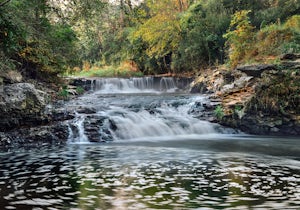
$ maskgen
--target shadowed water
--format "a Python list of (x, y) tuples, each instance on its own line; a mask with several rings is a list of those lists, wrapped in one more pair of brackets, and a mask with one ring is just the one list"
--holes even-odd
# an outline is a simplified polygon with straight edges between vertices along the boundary
[[(45, 209), (182, 209), (206, 207), (206, 209), (250, 209), (299, 209), (300, 201), (300, 158), (299, 139), (257, 138), (232, 138), (224, 135), (224, 138), (196, 139), (184, 139), (173, 141), (169, 139), (158, 141), (138, 141), (127, 143), (117, 143), (78, 145), (70, 145), (58, 147), (31, 148), (33, 149), (22, 148), (17, 150), (2, 152), (0, 156), (0, 209), (32, 209), (38, 207)], [(252, 146), (253, 152), (246, 152)], [(281, 150), (281, 145), (285, 145), (285, 149)]]
[[(66, 104), (66, 109), (75, 110), (76, 118), (69, 121), (69, 142), (65, 145), (44, 145), (38, 148), (28, 147), (5, 149), (0, 150), (0, 209), (52, 209), (134, 209), (243, 209), (299, 209), (300, 203), (300, 139), (288, 137), (283, 138), (246, 135), (196, 118), (202, 113), (202, 105), (208, 101), (207, 96), (199, 95), (191, 95), (176, 91), (170, 79), (158, 83), (170, 89), (162, 92), (154, 90), (150, 80), (125, 80), (109, 79), (98, 82), (97, 92), (93, 92)], [(93, 136), (98, 135), (103, 139), (110, 139), (104, 143), (92, 143), (90, 132), (94, 132)], [(115, 87), (114, 94), (109, 93), (109, 87)], [(90, 111), (81, 112), (82, 108)]]

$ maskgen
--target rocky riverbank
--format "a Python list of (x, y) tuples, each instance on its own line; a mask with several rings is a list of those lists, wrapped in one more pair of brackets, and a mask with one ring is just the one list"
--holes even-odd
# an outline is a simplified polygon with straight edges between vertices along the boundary
[(267, 64), (240, 66), (233, 70), (229, 70), (224, 68), (217, 68), (202, 74), (196, 79), (192, 86), (192, 92), (212, 93), (211, 99), (214, 105), (208, 106), (207, 110), (214, 113), (215, 117), (211, 120), (230, 127), (239, 129), (247, 133), (253, 134), (270, 135), (300, 135), (300, 55), (292, 54), (282, 55), (281, 61), (275, 65), (265, 65)]
[(32, 143), (36, 144), (41, 143), (46, 143), (54, 141), (59, 143), (60, 142), (66, 141), (68, 135), (67, 128), (63, 121), (65, 117), (63, 113), (58, 113), (52, 105), (59, 102), (53, 99), (58, 96), (57, 88), (46, 87), (48, 86), (44, 83), (40, 83), (34, 80), (25, 79), (18, 71), (1, 71), (0, 76), (0, 113), (1, 117), (0, 124), (0, 146), (24, 144), (23, 143), (29, 144)]
[[(199, 118), (219, 123), (226, 126), (239, 129), (247, 133), (253, 134), (270, 135), (300, 135), (300, 55), (291, 54), (284, 55), (279, 63), (275, 65), (257, 65), (239, 66), (234, 70), (230, 70), (220, 67), (211, 70), (207, 70), (191, 83), (191, 93), (205, 93), (210, 94), (210, 101), (203, 104), (199, 104)], [(23, 79), (21, 75), (16, 72), (5, 72), (0, 75), (0, 112), (1, 116), (0, 127), (0, 146), (28, 143), (36, 144), (54, 142), (59, 144), (67, 141), (70, 129), (75, 135), (77, 131), (68, 125), (67, 121), (76, 118), (74, 110), (67, 110), (64, 106), (65, 102), (57, 100), (58, 89), (54, 90), (36, 82), (32, 82)], [(62, 90), (71, 95), (75, 93), (78, 86), (86, 90), (93, 89), (95, 81), (81, 79), (79, 80), (73, 79), (68, 82), (70, 87)], [(182, 80), (176, 79), (176, 85), (184, 88), (190, 82), (190, 78)], [(92, 125), (88, 125), (89, 129), (94, 129), (92, 134), (98, 131), (101, 123), (95, 121)], [(197, 103), (191, 112), (197, 112)], [(89, 110), (83, 108), (85, 113), (88, 114)], [(154, 84), (159, 83), (154, 77)], [(88, 137), (98, 142), (97, 138)]]
[[(0, 123), (0, 146), (25, 144), (58, 143), (62, 143), (67, 141), (69, 134), (75, 138), (79, 138), (80, 132), (76, 125), (70, 125), (69, 121), (75, 119), (78, 115), (83, 114), (87, 117), (83, 124), (84, 131), (88, 131), (85, 136), (92, 142), (111, 141), (110, 132), (102, 128), (104, 123), (109, 124), (110, 129), (115, 129), (113, 123), (105, 118), (90, 118), (89, 115), (93, 116), (95, 111), (90, 105), (79, 107), (73, 107), (73, 101), (58, 100), (59, 96), (63, 99), (71, 99), (78, 94), (78, 90), (83, 91), (97, 90), (99, 83), (104, 84), (108, 81), (94, 78), (87, 79), (83, 78), (69, 78), (65, 80), (65, 84), (60, 84), (61, 88), (54, 90), (46, 87), (40, 82), (24, 80), (21, 75), (17, 81), (5, 78), (5, 82), (1, 83), (0, 100), (0, 112), (2, 116), (2, 120)], [(156, 88), (160, 91), (160, 88), (166, 88), (170, 85), (182, 90), (188, 87), (192, 80), (191, 78), (169, 78), (169, 80), (163, 77), (147, 77), (143, 78), (136, 78), (132, 80), (128, 80), (128, 85), (124, 79), (115, 79), (111, 82), (118, 82), (121, 84), (113, 84), (117, 87), (122, 86), (126, 87), (134, 82), (137, 87), (144, 88), (144, 85), (150, 85), (146, 88)], [(99, 135), (99, 130), (102, 130), (103, 135)], [(2, 75), (3, 79), (7, 75)], [(76, 105), (76, 98), (74, 103)]]
[(39, 143), (48, 142), (54, 140), (58, 142), (67, 140), (67, 129), (58, 118), (59, 114), (54, 114), (52, 107), (50, 105), (50, 97), (51, 89), (49, 92), (36, 88), (36, 86), (30, 83), (26, 83), (20, 82), (21, 83), (3, 84), (1, 85), (0, 94), (0, 111), (1, 115), (0, 128), (0, 146), (15, 144), (39, 142)]

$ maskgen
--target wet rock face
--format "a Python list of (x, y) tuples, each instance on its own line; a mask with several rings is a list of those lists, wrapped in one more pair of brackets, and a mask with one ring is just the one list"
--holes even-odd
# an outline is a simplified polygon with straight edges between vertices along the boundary
[(83, 87), (85, 91), (91, 90), (92, 85), (93, 87), (93, 82), (94, 82), (93, 80), (80, 78), (76, 78), (74, 79), (69, 79), (69, 84), (77, 87)]
[(283, 54), (280, 58), (282, 60), (293, 60), (300, 59), (300, 54), (298, 53), (299, 54), (295, 53), (285, 53), (287, 54)]
[(282, 135), (295, 136), (300, 135), (300, 125), (299, 121), (292, 119), (288, 118), (284, 118), (280, 115), (276, 116), (271, 116), (263, 115), (259, 116), (255, 114), (246, 113), (241, 119), (236, 115), (227, 115), (221, 120), (221, 124), (227, 126), (239, 129), (243, 131), (251, 134), (264, 135)]
[(116, 128), (115, 124), (110, 120), (106, 117), (100, 116), (90, 116), (92, 117), (87, 117), (84, 122), (84, 125), (85, 131), (88, 137), (89, 141), (94, 142), (104, 142), (113, 140), (113, 138), (110, 129), (111, 129), (115, 130)]
[[(69, 123), (70, 128), (68, 133), (72, 136), (72, 140), (76, 141), (83, 137), (80, 135), (85, 135), (87, 138), (89, 142), (103, 142), (112, 141), (113, 137), (111, 131), (115, 131), (117, 128), (114, 122), (111, 120), (106, 116), (102, 116), (98, 115), (89, 114), (87, 115), (81, 116), (81, 117), (85, 117), (82, 123), (82, 125), (78, 125), (78, 121), (80, 120), (80, 117), (74, 119), (73, 122), (71, 120)], [(80, 126), (82, 126), (83, 134), (80, 134)]]
[(201, 82), (199, 83), (198, 83), (195, 85), (193, 85), (190, 91), (190, 93), (200, 93), (202, 94), (209, 93), (209, 92), (205, 83)]
[(22, 128), (15, 130), (14, 130), (7, 132), (0, 132), (0, 146), (3, 147), (9, 146), (28, 145), (32, 144), (37, 145), (46, 143), (57, 144), (61, 144), (65, 143), (68, 137), (68, 128), (66, 124), (64, 123), (59, 123), (51, 125), (34, 127), (30, 128)]
[(47, 94), (44, 92), (35, 89), (34, 85), (27, 83), (17, 83), (15, 84), (5, 85), (0, 91), (0, 112), (1, 116), (0, 127), (0, 131), (6, 131), (20, 126), (27, 125), (38, 125), (48, 120), (44, 113), (44, 109), (46, 104), (45, 101)]

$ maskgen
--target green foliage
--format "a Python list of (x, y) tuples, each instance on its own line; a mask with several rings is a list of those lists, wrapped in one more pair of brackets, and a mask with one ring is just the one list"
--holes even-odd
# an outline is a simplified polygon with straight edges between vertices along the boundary
[(79, 86), (77, 87), (76, 88), (76, 93), (80, 95), (84, 93), (85, 91), (83, 87)]
[(5, 71), (14, 70), (16, 67), (15, 61), (12, 59), (11, 59), (8, 57), (0, 50), (0, 71)]
[(253, 32), (254, 28), (251, 24), (248, 15), (251, 11), (242, 10), (237, 12), (233, 15), (230, 23), (230, 27), (226, 34), (224, 34), (224, 38), (226, 38), (228, 42), (226, 42), (229, 47), (229, 62), (231, 66), (232, 67), (236, 67), (239, 62), (240, 61), (244, 58), (248, 50), (250, 49), (253, 42), (254, 33)]
[(266, 26), (262, 28), (254, 35), (252, 40), (249, 44), (249, 47), (245, 49), (244, 54), (239, 61), (248, 62), (253, 59), (256, 62), (276, 62), (276, 57), (284, 53), (300, 53), (300, 29), (299, 27), (300, 23), (300, 19), (298, 15), (290, 17), (284, 24), (271, 24)]
[(11, 11), (7, 11), (8, 8), (6, 6), (4, 7), (0, 7), (0, 47), (3, 52), (9, 56), (17, 52), (20, 50), (22, 42), (24, 42), (25, 38), (25, 33), (24, 29), (15, 15)]
[(256, 112), (258, 111), (262, 111), (271, 115), (277, 116), (278, 114), (285, 115), (289, 113), (293, 114), (300, 113), (300, 77), (299, 70), (284, 70), (277, 73), (277, 77), (266, 78), (263, 84), (266, 88), (261, 88), (257, 95), (252, 100), (249, 104), (249, 108)]
[(143, 76), (143, 73), (139, 71), (134, 71), (130, 69), (113, 66), (105, 66), (103, 67), (95, 67), (91, 69), (88, 71), (82, 71), (74, 74), (75, 76), (86, 77), (139, 77)]
[[(125, 61), (133, 61), (139, 70), (145, 74), (178, 73), (186, 71), (194, 71), (209, 66), (222, 64), (227, 56), (232, 67), (239, 63), (263, 61), (285, 52), (299, 52), (300, 48), (299, 12), (300, 6), (300, 0), (241, 0), (237, 1), (227, 0), (201, 0), (197, 1), (181, 0), (145, 0), (134, 6), (132, 1), (117, 1), (113, 2), (101, 0), (83, 0), (61, 1), (59, 5), (57, 1), (35, 0), (12, 0), (0, 7), (0, 51), (2, 52), (0, 64), (1, 69), (22, 69), (23, 75), (39, 79), (56, 81), (55, 76), (75, 68), (80, 69), (85, 61), (93, 66), (97, 63), (101, 66), (118, 66)], [(122, 69), (100, 74), (98, 70), (96, 75), (127, 75), (133, 72)], [(68, 9), (63, 11), (61, 3)], [(225, 49), (225, 40), (227, 45), (228, 52)]]
[(300, 15), (294, 15), (288, 19), (284, 25), (285, 28), (291, 30), (291, 34), (292, 34), (291, 38), (285, 41), (280, 47), (280, 51), (283, 53), (299, 53), (300, 51)]
[(260, 30), (257, 34), (256, 39), (256, 43), (252, 43), (257, 49), (256, 48), (257, 53), (261, 56), (266, 55), (278, 55), (282, 53), (280, 49), (283, 45), (288, 43), (292, 39), (293, 33), (291, 28), (284, 27), (283, 25), (272, 24), (272, 25), (266, 27)]
[(209, 1), (206, 3), (200, 2), (192, 5), (186, 13), (181, 17), (182, 39), (180, 43), (178, 53), (174, 57), (174, 65), (180, 70), (190, 70), (197, 69), (202, 66), (213, 65), (216, 63), (223, 63), (224, 53), (223, 47), (225, 40), (222, 36), (229, 24), (230, 20), (230, 15), (225, 10), (223, 4), (219, 1)]
[(151, 12), (151, 17), (141, 24), (133, 34), (131, 38), (132, 43), (138, 40), (143, 42), (146, 48), (142, 49), (146, 56), (142, 56), (147, 58), (144, 64), (144, 68), (151, 68), (148, 70), (152, 71), (151, 67), (159, 67), (154, 71), (159, 73), (159, 69), (163, 69), (166, 71), (171, 71), (171, 55), (178, 49), (178, 45), (181, 39), (180, 33), (181, 29), (180, 24), (180, 14), (183, 8), (180, 9), (174, 0), (164, 0), (156, 2), (148, 1), (147, 5), (152, 13)]
[(66, 100), (68, 99), (69, 95), (69, 93), (66, 86), (63, 86), (59, 92), (58, 94), (59, 98)]
[(31, 78), (47, 81), (57, 81), (56, 77), (70, 67), (77, 64), (76, 52), (75, 47), (76, 35), (70, 26), (64, 23), (52, 22), (50, 18), (51, 16), (51, 8), (46, 0), (35, 0), (31, 1), (25, 0), (20, 0), (16, 1), (10, 1), (2, 7), (0, 7), (0, 49), (9, 60), (14, 60), (13, 64), (19, 69), (23, 69), (22, 74)]
[(234, 111), (235, 110), (237, 112), (242, 110), (242, 106), (240, 105), (235, 105)]
[(77, 65), (78, 63), (78, 58), (77, 51), (75, 47), (75, 42), (76, 44), (77, 38), (75, 33), (69, 24), (56, 24), (50, 27), (51, 30), (48, 36), (49, 42), (51, 48), (53, 53), (60, 56), (61, 59), (65, 66), (70, 66)]
[(214, 113), (215, 117), (219, 120), (221, 120), (224, 116), (224, 111), (221, 105), (219, 105), (215, 108)]

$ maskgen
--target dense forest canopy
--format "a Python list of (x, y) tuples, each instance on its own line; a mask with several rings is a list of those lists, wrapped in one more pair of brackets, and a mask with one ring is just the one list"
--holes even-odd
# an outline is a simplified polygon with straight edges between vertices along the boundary
[(113, 1), (105, 0), (0, 0), (0, 71), (6, 71), (16, 69), (24, 75), (39, 79), (50, 79), (59, 74), (66, 72), (80, 69), (86, 65), (119, 65), (123, 62), (130, 62), (137, 66), (139, 70), (146, 74), (169, 73), (178, 73), (197, 70), (209, 66), (226, 63), (234, 67), (240, 63), (255, 62), (268, 62), (272, 58), (283, 53), (300, 51), (300, 0), (151, 0), (117, 0)]

